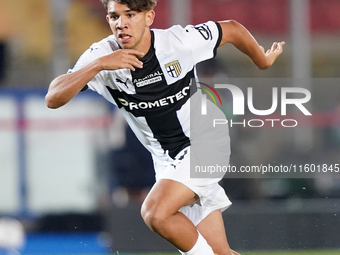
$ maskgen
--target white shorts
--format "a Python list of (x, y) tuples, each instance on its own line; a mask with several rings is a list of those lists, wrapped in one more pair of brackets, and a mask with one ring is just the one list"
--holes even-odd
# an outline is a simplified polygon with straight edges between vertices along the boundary
[[(156, 175), (156, 181), (163, 179), (170, 179), (181, 183), (191, 189), (194, 193), (198, 195), (199, 199), (195, 204), (182, 207), (179, 211), (186, 215), (193, 223), (196, 226), (213, 211), (218, 210), (224, 211), (226, 209), (232, 204), (226, 194), (223, 188), (218, 183), (223, 177), (223, 176), (211, 178), (192, 178), (190, 175), (190, 165), (192, 157), (199, 157), (190, 146), (180, 152), (176, 157), (176, 159), (165, 162), (160, 162), (154, 159), (154, 164)], [(228, 164), (230, 153), (229, 144), (223, 146), (227, 146), (227, 148), (223, 154), (219, 149), (219, 155), (223, 158), (224, 164)]]

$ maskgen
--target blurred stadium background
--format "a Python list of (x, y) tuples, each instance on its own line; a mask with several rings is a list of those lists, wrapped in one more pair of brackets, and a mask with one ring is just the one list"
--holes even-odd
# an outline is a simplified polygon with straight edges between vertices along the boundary
[[(174, 248), (147, 229), (140, 217), (139, 207), (154, 180), (151, 160), (135, 138), (115, 109), (94, 93), (85, 92), (75, 98), (66, 106), (57, 110), (48, 110), (43, 102), (50, 80), (71, 68), (82, 53), (94, 42), (106, 37), (110, 32), (105, 20), (105, 12), (99, 0), (28, 0), (22, 1), (0, 0), (0, 254), (92, 254), (166, 252), (177, 252)], [(272, 41), (286, 41), (285, 52), (273, 67), (266, 71), (257, 70), (248, 59), (231, 46), (221, 48), (216, 59), (200, 64), (198, 70), (202, 77), (247, 78), (304, 78), (297, 86), (311, 89), (313, 115), (307, 126), (293, 131), (282, 128), (251, 129), (236, 127), (231, 129), (232, 153), (231, 163), (235, 165), (284, 164), (340, 164), (340, 50), (340, 0), (158, 0), (154, 28), (166, 28), (174, 24), (196, 24), (209, 20), (235, 19), (247, 27), (265, 48), (270, 47)], [(340, 190), (339, 173), (332, 175), (321, 175), (316, 178), (255, 178), (225, 179), (222, 183), (234, 204), (224, 215), (230, 246), (246, 254), (261, 254), (255, 251), (267, 250), (266, 254), (340, 254)], [(256, 93), (268, 96), (268, 88), (259, 86)]]

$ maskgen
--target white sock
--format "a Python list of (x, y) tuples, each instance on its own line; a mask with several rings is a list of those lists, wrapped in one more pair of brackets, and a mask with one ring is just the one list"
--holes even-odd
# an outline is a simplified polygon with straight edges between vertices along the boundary
[(180, 251), (181, 254), (186, 255), (214, 255), (214, 253), (212, 249), (202, 235), (197, 231), (198, 233), (198, 238), (195, 244), (191, 250), (187, 252), (184, 252)]

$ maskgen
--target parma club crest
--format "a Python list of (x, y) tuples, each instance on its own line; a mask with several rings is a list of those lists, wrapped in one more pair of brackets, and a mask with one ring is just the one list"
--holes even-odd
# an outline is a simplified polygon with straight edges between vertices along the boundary
[(180, 64), (178, 60), (177, 60), (175, 61), (174, 61), (165, 65), (167, 72), (170, 76), (174, 78), (178, 78), (180, 75), (182, 70)]

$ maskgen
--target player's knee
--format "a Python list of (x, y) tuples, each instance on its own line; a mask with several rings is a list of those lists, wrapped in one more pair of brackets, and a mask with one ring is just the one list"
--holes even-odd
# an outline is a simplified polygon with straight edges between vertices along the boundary
[(141, 209), (141, 215), (143, 219), (146, 224), (152, 231), (156, 232), (160, 232), (164, 222), (166, 218), (166, 216), (157, 209), (157, 206), (153, 207), (149, 206), (143, 204), (142, 208)]

